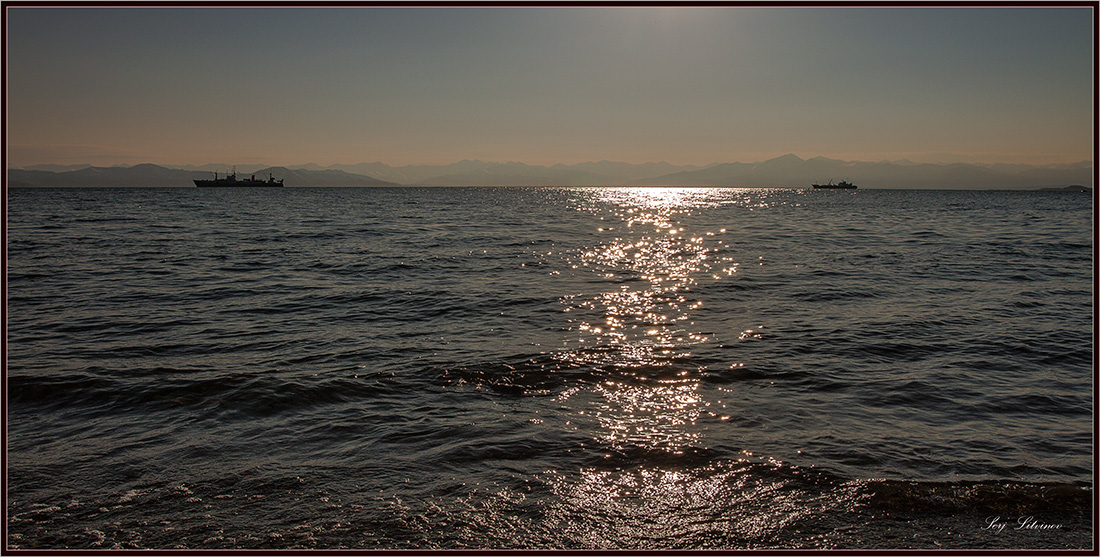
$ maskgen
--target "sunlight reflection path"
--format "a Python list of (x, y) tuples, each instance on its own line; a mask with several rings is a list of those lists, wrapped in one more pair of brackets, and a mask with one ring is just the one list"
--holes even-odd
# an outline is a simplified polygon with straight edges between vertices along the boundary
[[(726, 253), (725, 228), (702, 229), (689, 218), (692, 212), (734, 203), (750, 210), (768, 207), (769, 193), (756, 190), (685, 188), (605, 188), (579, 191), (578, 209), (598, 214), (606, 224), (598, 228), (599, 242), (572, 255), (568, 262), (578, 275), (607, 286), (597, 295), (562, 297), (571, 333), (555, 357), (570, 367), (588, 367), (599, 381), (566, 389), (556, 398), (581, 431), (589, 431), (601, 460), (579, 470), (579, 477), (548, 470), (546, 479), (570, 516), (589, 516), (593, 523), (568, 525), (563, 534), (584, 548), (645, 546), (644, 539), (678, 539), (696, 549), (733, 536), (750, 545), (775, 536), (784, 526), (807, 515), (806, 500), (820, 495), (787, 493), (784, 488), (791, 480), (783, 463), (771, 459), (761, 465), (750, 452), (723, 455), (707, 447), (706, 430), (730, 419), (707, 408), (725, 405), (719, 400), (709, 400), (703, 381), (709, 366), (740, 367), (744, 362), (717, 362), (706, 344), (720, 341), (717, 335), (739, 334), (738, 340), (761, 337), (756, 331), (697, 331), (694, 320), (705, 305), (692, 289), (702, 280), (725, 280), (736, 276), (740, 263)], [(715, 508), (738, 509), (739, 513), (716, 515)]]
[(726, 230), (689, 231), (679, 220), (691, 211), (744, 201), (739, 190), (679, 188), (609, 188), (591, 191), (580, 209), (596, 212), (609, 223), (597, 232), (610, 238), (577, 254), (571, 262), (573, 269), (589, 270), (611, 287), (590, 299), (563, 298), (573, 337), (566, 341), (567, 348), (555, 356), (571, 365), (591, 366), (607, 373), (608, 379), (591, 390), (588, 410), (595, 415), (601, 443), (613, 451), (654, 450), (677, 454), (700, 443), (700, 435), (694, 426), (705, 403), (699, 394), (701, 365), (692, 363), (691, 347), (712, 340), (709, 334), (692, 330), (692, 313), (704, 305), (690, 290), (701, 278), (716, 279), (736, 273), (737, 263), (719, 256), (715, 238)]
[[(580, 359), (574, 363), (609, 363), (627, 367), (659, 365), (681, 356), (691, 356), (686, 350), (691, 344), (708, 340), (705, 335), (689, 332), (685, 327), (691, 311), (700, 308), (703, 302), (687, 297), (700, 276), (718, 276), (710, 271), (721, 262), (706, 241), (706, 234), (694, 235), (674, 219), (679, 215), (694, 208), (713, 206), (728, 198), (728, 190), (667, 188), (619, 188), (600, 190), (589, 210), (610, 210), (614, 222), (599, 231), (616, 234), (612, 240), (583, 252), (571, 265), (575, 268), (587, 268), (617, 287), (592, 299), (582, 300), (566, 308), (566, 312), (576, 311), (578, 315), (569, 321), (584, 335), (574, 341), (587, 348), (606, 346), (615, 347), (615, 352), (596, 352), (605, 356), (602, 360), (591, 352), (566, 352), (565, 357)], [(722, 273), (731, 274), (737, 267), (732, 262)]]

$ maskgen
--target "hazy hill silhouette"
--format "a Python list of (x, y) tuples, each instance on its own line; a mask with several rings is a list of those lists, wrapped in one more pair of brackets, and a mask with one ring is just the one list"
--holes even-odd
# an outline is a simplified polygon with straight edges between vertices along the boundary
[(52, 172), (37, 170), (24, 170), (8, 169), (9, 185), (16, 186), (61, 187), (167, 187), (193, 185), (193, 178), (207, 178), (210, 174), (203, 172), (197, 172), (168, 168), (152, 164), (141, 164), (130, 167), (89, 167), (76, 170), (60, 172)]
[[(676, 166), (664, 162), (640, 164), (606, 161), (547, 166), (466, 160), (447, 165), (416, 165), (392, 167), (379, 162), (321, 167), (317, 165), (277, 166), (237, 172), (240, 177), (254, 175), (265, 179), (269, 173), (284, 180), (285, 186), (382, 186), (405, 185), (438, 186), (604, 186), (637, 185), (749, 187), (809, 187), (811, 183), (848, 180), (865, 189), (888, 188), (939, 189), (1034, 189), (1074, 185), (1093, 186), (1093, 164), (1087, 161), (1072, 164), (1032, 165), (928, 164), (905, 161), (887, 162), (853, 162), (820, 157), (805, 159), (789, 154), (760, 162), (750, 163), (734, 162), (705, 166)], [(213, 177), (210, 171), (171, 168), (150, 164), (142, 164), (131, 167), (90, 167), (58, 172), (27, 169), (8, 169), (8, 184), (12, 186), (49, 187), (97, 186), (102, 187), (193, 187), (193, 180)]]
[[(673, 172), (703, 168), (698, 166), (677, 166), (665, 162), (636, 164), (609, 161), (587, 162), (570, 165), (556, 164), (548, 167), (514, 162), (501, 163), (476, 160), (465, 160), (446, 165), (412, 165), (392, 167), (380, 162), (364, 163), (353, 165), (332, 165), (325, 168), (342, 170), (408, 185), (468, 185), (499, 186), (506, 185), (529, 186), (561, 185), (566, 186), (607, 186), (626, 185), (635, 180), (663, 175)], [(317, 164), (302, 165), (312, 169), (321, 169)]]
[(255, 176), (263, 178), (271, 174), (277, 178), (283, 178), (285, 186), (394, 186), (399, 184), (357, 174), (353, 174), (338, 170), (315, 170), (291, 169), (281, 167), (270, 167), (256, 171)]
[(756, 187), (809, 187), (811, 183), (845, 180), (853, 182), (862, 188), (969, 189), (1030, 189), (1042, 187), (1073, 185), (1092, 185), (1092, 163), (1080, 163), (1037, 166), (1019, 165), (982, 165), (958, 163), (946, 164), (918, 164), (907, 162), (850, 162), (818, 157), (805, 160), (790, 154), (758, 163), (726, 163), (692, 171), (686, 171), (635, 181), (635, 185)]
[[(90, 167), (72, 171), (58, 172), (12, 169), (8, 169), (8, 184), (14, 187), (194, 187), (194, 179), (209, 179), (213, 177), (212, 172), (168, 168), (152, 164), (140, 164), (130, 167)], [(266, 177), (269, 173), (284, 180), (285, 186), (365, 186), (398, 185), (394, 183), (336, 170), (313, 171), (305, 170), (291, 170), (284, 167), (268, 167), (251, 173), (238, 172), (238, 177), (243, 178), (253, 174), (259, 177)], [(224, 176), (225, 172), (219, 172), (218, 176)]]

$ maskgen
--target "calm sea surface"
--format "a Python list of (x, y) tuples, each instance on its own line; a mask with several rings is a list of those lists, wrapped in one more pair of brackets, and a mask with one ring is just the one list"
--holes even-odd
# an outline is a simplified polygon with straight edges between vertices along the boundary
[(223, 190), (181, 189), (10, 189), (7, 210), (7, 546), (22, 548), (937, 548), (1091, 548), (1093, 538), (1092, 199), (1090, 194), (1050, 192), (569, 188), (407, 188)]

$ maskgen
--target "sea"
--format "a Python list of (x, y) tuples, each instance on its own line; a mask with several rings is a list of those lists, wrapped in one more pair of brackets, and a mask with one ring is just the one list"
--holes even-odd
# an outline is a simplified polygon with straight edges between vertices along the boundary
[(658, 550), (851, 549), (1094, 549), (1094, 198), (1082, 192), (643, 188), (288, 188), (274, 189), (125, 188), (9, 189), (6, 202), (6, 549)]

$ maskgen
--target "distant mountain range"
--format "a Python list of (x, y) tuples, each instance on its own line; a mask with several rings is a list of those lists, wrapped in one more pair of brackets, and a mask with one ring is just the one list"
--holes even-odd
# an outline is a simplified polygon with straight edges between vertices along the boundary
[[(141, 164), (131, 167), (88, 167), (60, 172), (32, 169), (8, 169), (8, 185), (14, 187), (195, 187), (193, 179), (211, 179), (213, 172), (168, 168), (152, 164)], [(252, 175), (265, 178), (270, 174), (283, 179), (286, 186), (395, 186), (399, 184), (337, 170), (305, 170), (282, 167), (267, 167), (248, 172), (238, 171), (238, 177), (243, 178)], [(222, 171), (219, 176), (226, 175)]]
[(811, 183), (845, 180), (855, 183), (861, 188), (964, 189), (1027, 189), (1072, 185), (1093, 185), (1093, 166), (1091, 162), (1035, 166), (1025, 165), (932, 164), (903, 161), (893, 162), (852, 162), (819, 157), (804, 160), (791, 154), (758, 163), (733, 163), (713, 165), (700, 170), (686, 171), (639, 181), (638, 185), (694, 185), (760, 187), (807, 186)]
[[(857, 162), (815, 157), (808, 160), (789, 154), (762, 162), (717, 164), (706, 166), (678, 166), (663, 162), (640, 164), (605, 161), (565, 165), (542, 166), (511, 162), (503, 163), (466, 160), (447, 165), (419, 165), (394, 167), (378, 162), (323, 167), (313, 164), (290, 167), (238, 166), (238, 176), (273, 174), (288, 186), (622, 186), (808, 187), (812, 183), (847, 180), (865, 189), (894, 188), (935, 189), (1034, 189), (1070, 186), (1093, 187), (1093, 164), (1087, 161), (1073, 164), (1034, 165), (980, 164), (930, 164), (905, 161)], [(193, 179), (209, 178), (212, 172), (224, 173), (228, 165), (174, 168), (141, 163), (133, 167), (41, 166), (8, 170), (8, 185), (15, 187), (73, 187), (88, 186), (111, 187), (193, 187)]]

